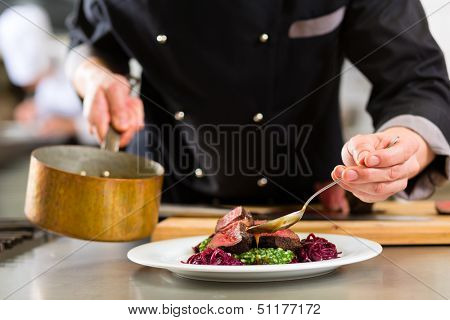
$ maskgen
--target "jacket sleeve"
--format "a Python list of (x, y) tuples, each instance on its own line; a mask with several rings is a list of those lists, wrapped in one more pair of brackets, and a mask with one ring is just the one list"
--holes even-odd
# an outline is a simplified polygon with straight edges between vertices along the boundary
[[(417, 177), (411, 180), (407, 190), (402, 196), (412, 198), (422, 198), (430, 195), (432, 186), (441, 183), (443, 179), (431, 179), (429, 174), (438, 174), (448, 180), (448, 174), (450, 131), (450, 85), (443, 54), (429, 31), (425, 14), (419, 0), (355, 0), (350, 2), (344, 22), (342, 37), (344, 53), (369, 80), (373, 86), (367, 109), (373, 120), (375, 130), (383, 130), (393, 126), (405, 126), (419, 133), (438, 156), (434, 162)], [(442, 137), (437, 143), (435, 135), (429, 133), (430, 127)], [(424, 179), (436, 182), (424, 187)]]
[(95, 54), (100, 56), (105, 59), (107, 63), (113, 67), (115, 72), (128, 73), (128, 65), (130, 57), (123, 48), (125, 47), (116, 39), (114, 32), (105, 2), (101, 0), (80, 0), (76, 3), (74, 11), (68, 18), (66, 23), (69, 30), (70, 38), (70, 47), (73, 49), (81, 45), (89, 47)]
[(443, 184), (449, 180), (450, 174), (450, 146), (440, 129), (436, 125), (425, 118), (412, 115), (402, 115), (393, 118), (383, 124), (377, 131), (382, 131), (392, 127), (405, 127), (410, 129), (422, 136), (437, 156), (436, 160), (417, 176), (410, 180), (407, 188), (403, 191), (397, 194), (397, 196), (404, 199), (413, 200), (428, 198), (435, 191), (435, 187)]

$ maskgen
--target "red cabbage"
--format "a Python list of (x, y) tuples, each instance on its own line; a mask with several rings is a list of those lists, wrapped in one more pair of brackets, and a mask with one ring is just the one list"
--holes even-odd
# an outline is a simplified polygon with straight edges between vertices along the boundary
[(296, 259), (298, 258), (294, 256), (294, 257), (289, 264), (292, 264), (299, 263), (298, 259)]
[(312, 233), (307, 236), (306, 239), (301, 240), (302, 247), (298, 250), (298, 262), (307, 262), (327, 260), (337, 258), (341, 252), (337, 252), (336, 246), (334, 244), (323, 238), (317, 237)]
[(206, 265), (243, 265), (243, 263), (237, 259), (232, 256), (231, 254), (226, 252), (219, 248), (211, 249), (213, 248), (208, 248), (200, 252), (195, 254), (188, 258), (186, 262), (182, 262), (187, 264)]

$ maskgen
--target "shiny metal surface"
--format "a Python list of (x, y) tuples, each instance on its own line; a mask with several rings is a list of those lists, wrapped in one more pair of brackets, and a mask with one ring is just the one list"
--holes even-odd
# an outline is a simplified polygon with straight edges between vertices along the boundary
[(205, 177), (204, 176), (204, 174), (202, 169), (200, 168), (196, 168), (194, 172), (196, 177), (199, 178)]
[(258, 123), (262, 121), (264, 116), (263, 115), (262, 113), (258, 113), (253, 116), (253, 121), (256, 123)]
[[(341, 268), (337, 272), (317, 278), (285, 282), (243, 284), (203, 282), (178, 278), (167, 271), (143, 267), (128, 261), (126, 257), (127, 250), (143, 242), (125, 243), (89, 243), (85, 241), (64, 238), (60, 238), (53, 241), (14, 255), (15, 248), (0, 258), (0, 297), (4, 298), (11, 294), (8, 299), (441, 299), (450, 297), (450, 274), (447, 269), (450, 259), (450, 246), (390, 247), (385, 248), (382, 255), (369, 261)], [(73, 254), (52, 268), (50, 268), (72, 252)], [(28, 282), (39, 274), (43, 274), (32, 281)]]
[(101, 145), (101, 149), (114, 152), (119, 152), (121, 134), (113, 128), (111, 124), (110, 124), (104, 140)]
[(264, 176), (262, 179), (261, 177), (258, 181), (257, 179), (257, 185), (260, 187), (265, 187), (267, 185), (268, 181)]
[[(25, 205), (26, 216), (32, 222), (42, 228), (59, 234), (81, 239), (87, 239), (99, 241), (132, 241), (145, 238), (151, 235), (158, 221), (158, 210), (164, 170), (162, 166), (148, 159), (121, 152), (112, 152), (96, 148), (80, 146), (54, 146), (40, 148), (33, 151), (31, 158)], [(85, 170), (85, 175), (79, 174)]]
[(339, 179), (327, 185), (316, 192), (311, 196), (307, 200), (304, 204), (301, 210), (297, 211), (291, 213), (281, 217), (259, 225), (248, 228), (248, 231), (252, 233), (262, 233), (266, 232), (270, 233), (275, 232), (278, 230), (286, 229), (292, 226), (301, 220), (309, 204), (317, 195), (339, 183), (343, 179)]
[(180, 121), (184, 120), (185, 115), (183, 111), (180, 111), (176, 112), (174, 116), (175, 120)]
[(48, 137), (40, 137), (36, 135), (37, 129), (36, 125), (24, 125), (11, 121), (0, 120), (0, 168), (11, 163), (17, 158), (26, 155), (28, 156), (31, 151), (41, 146), (47, 145), (62, 144), (68, 141), (70, 137), (63, 135)]
[(161, 34), (156, 37), (157, 42), (161, 44), (165, 44), (167, 41), (167, 36), (163, 34)]
[(265, 33), (261, 34), (259, 37), (259, 41), (262, 43), (266, 43), (269, 39), (269, 35)]

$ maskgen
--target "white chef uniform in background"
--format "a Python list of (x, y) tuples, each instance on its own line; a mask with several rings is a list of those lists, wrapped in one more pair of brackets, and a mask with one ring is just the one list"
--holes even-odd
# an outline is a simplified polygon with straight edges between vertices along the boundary
[(64, 72), (63, 64), (67, 49), (63, 44), (52, 37), (52, 30), (50, 20), (46, 10), (36, 5), (29, 4), (10, 7), (4, 11), (0, 17), (0, 51), (10, 80), (14, 85), (26, 88), (34, 88), (35, 121), (44, 125), (46, 119), (56, 116), (73, 119), (77, 137), (82, 143), (91, 143), (95, 142), (88, 132), (86, 123), (82, 116), (82, 108), (81, 103)]

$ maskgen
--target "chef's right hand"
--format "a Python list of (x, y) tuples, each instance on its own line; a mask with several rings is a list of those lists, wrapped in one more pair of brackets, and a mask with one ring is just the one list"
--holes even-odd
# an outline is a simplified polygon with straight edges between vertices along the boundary
[(137, 131), (141, 130), (144, 126), (144, 112), (142, 100), (140, 98), (130, 96), (130, 86), (127, 79), (121, 75), (108, 72), (103, 68), (97, 67), (91, 63), (80, 65), (81, 70), (76, 70), (81, 76), (77, 77), (82, 82), (77, 84), (83, 86), (81, 91), (84, 98), (83, 102), (84, 114), (89, 124), (90, 132), (95, 135), (101, 143), (106, 135), (110, 123), (121, 134), (120, 147), (126, 146), (131, 140)]

